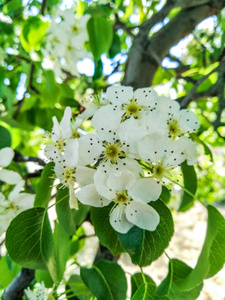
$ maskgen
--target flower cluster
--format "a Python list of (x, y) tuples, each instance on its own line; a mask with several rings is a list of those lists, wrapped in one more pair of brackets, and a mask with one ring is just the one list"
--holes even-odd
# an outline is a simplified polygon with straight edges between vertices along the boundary
[(55, 162), (55, 172), (61, 183), (69, 189), (70, 197), (70, 207), (78, 209), (78, 199), (81, 203), (97, 207), (103, 207), (109, 205), (112, 201), (114, 204), (110, 213), (110, 223), (115, 230), (121, 233), (125, 233), (135, 225), (146, 230), (154, 231), (160, 220), (158, 213), (147, 203), (158, 200), (164, 184), (170, 179), (171, 172), (186, 160), (189, 165), (195, 164), (197, 155), (195, 146), (188, 134), (197, 130), (199, 126), (198, 120), (194, 113), (187, 109), (180, 110), (179, 104), (167, 97), (161, 97), (151, 88), (142, 88), (135, 91), (130, 87), (108, 87), (104, 100), (95, 101), (96, 106), (91, 119), (95, 132), (80, 135), (79, 130), (83, 120), (83, 114), (73, 122), (70, 106), (66, 108), (60, 124), (54, 116), (53, 119), (54, 126), (49, 138), (49, 142), (46, 146), (45, 153), (50, 160)]
[(42, 52), (45, 58), (45, 62), (44, 66), (47, 65), (48, 67), (53, 69), (57, 77), (62, 79), (66, 79), (66, 73), (69, 73), (75, 76), (79, 76), (77, 69), (77, 61), (83, 58), (89, 56), (87, 52), (83, 47), (84, 43), (88, 41), (88, 36), (86, 26), (89, 16), (85, 15), (78, 19), (73, 11), (68, 9), (63, 11), (58, 11), (58, 15), (51, 23), (47, 33), (46, 43), (45, 48), (42, 49)]
[(6, 198), (0, 191), (0, 234), (2, 234), (7, 228), (12, 220), (20, 213), (24, 210), (28, 209), (33, 207), (34, 199), (35, 195), (22, 192), (21, 191), (25, 183), (20, 174), (14, 171), (5, 169), (11, 162), (14, 156), (14, 152), (9, 146), (0, 150), (0, 166), (2, 167), (0, 170), (0, 181), (4, 182), (10, 185), (16, 185)]

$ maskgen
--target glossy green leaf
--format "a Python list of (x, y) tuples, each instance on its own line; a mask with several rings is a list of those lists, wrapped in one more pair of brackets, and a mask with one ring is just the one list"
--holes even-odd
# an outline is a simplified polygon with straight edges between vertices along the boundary
[(47, 208), (48, 206), (48, 204), (51, 198), (52, 184), (53, 186), (54, 179), (53, 174), (54, 176), (54, 163), (49, 162), (44, 168), (42, 172), (40, 180), (37, 186), (36, 194), (34, 204), (35, 207), (42, 207)]
[(5, 127), (1, 126), (0, 127), (0, 149), (4, 148), (5, 147), (10, 147), (11, 145), (11, 136), (9, 132)]
[(87, 31), (88, 29), (90, 47), (94, 57), (97, 61), (100, 59), (101, 54), (102, 54), (108, 51), (110, 47), (112, 42), (113, 34), (112, 27), (110, 23), (106, 18), (102, 17), (91, 17), (88, 22), (87, 25)]
[(84, 283), (79, 275), (72, 275), (67, 283), (66, 287), (67, 295), (67, 299), (74, 300), (92, 300), (96, 299), (93, 294), (92, 294), (88, 288)]
[(208, 213), (208, 217), (207, 232), (204, 244), (202, 250), (195, 268), (188, 275), (183, 281), (179, 283), (179, 288), (183, 290), (189, 290), (200, 284), (204, 279), (212, 276), (218, 272), (223, 266), (225, 262), (225, 255), (224, 257), (225, 249), (225, 241), (224, 237), (225, 227), (225, 221), (223, 217), (215, 207), (209, 205), (207, 207)]
[(152, 278), (147, 275), (143, 273), (144, 274), (140, 273), (136, 273), (131, 276), (131, 284), (132, 290), (131, 295), (133, 296), (138, 289), (142, 284), (146, 282), (147, 283), (155, 286), (156, 288), (156, 285), (154, 281), (153, 282)]
[(192, 272), (192, 268), (191, 268), (183, 262), (176, 259), (171, 259), (169, 265), (169, 271), (167, 276), (158, 288), (156, 294), (165, 294), (169, 299), (174, 300), (196, 300), (198, 297), (202, 289), (203, 285), (202, 281), (199, 284), (192, 288), (187, 291), (181, 290), (180, 291), (179, 284)]
[(197, 176), (195, 171), (194, 166), (189, 166), (186, 161), (181, 164), (181, 170), (183, 175), (184, 185), (185, 189), (189, 192), (184, 191), (180, 206), (178, 211), (182, 211), (183, 212), (189, 209), (194, 203), (194, 197), (191, 195), (195, 195), (197, 188)]
[(121, 45), (120, 38), (116, 32), (114, 32), (113, 35), (113, 40), (111, 46), (109, 50), (109, 58), (114, 58), (116, 54), (120, 53), (121, 51)]
[(30, 52), (34, 50), (38, 51), (39, 50), (47, 29), (49, 25), (49, 23), (44, 21), (38, 16), (31, 16), (24, 22), (22, 28), (20, 37), (21, 43), (24, 49), (28, 52)]
[(117, 263), (103, 260), (101, 260), (94, 264), (92, 268), (88, 269), (83, 267), (81, 269), (81, 277), (84, 282), (91, 292), (96, 296), (98, 300), (126, 300), (127, 284), (125, 274), (121, 267)]
[(67, 188), (62, 188), (64, 189), (58, 189), (56, 197), (56, 211), (59, 223), (69, 235), (74, 235), (76, 231), (76, 227), (80, 225), (85, 219), (89, 211), (89, 206), (84, 205), (80, 203), (79, 204), (79, 210), (71, 209), (69, 205), (69, 192)]
[(111, 251), (114, 256), (124, 252), (123, 248), (121, 246), (117, 235), (115, 231), (110, 224), (109, 219), (109, 214), (113, 204), (110, 204), (110, 205), (106, 207), (98, 208), (92, 207), (91, 210), (91, 217), (92, 223), (95, 229), (95, 232), (99, 239), (102, 245), (106, 247)]
[(49, 271), (54, 281), (57, 281), (57, 274), (55, 258), (53, 238), (51, 228), (46, 210), (43, 208), (31, 208), (21, 213), (15, 218), (13, 219), (8, 228), (6, 234), (6, 247), (11, 258), (17, 263), (27, 268), (36, 269), (43, 269), (48, 268)]
[(56, 222), (55, 221), (54, 240), (54, 241), (56, 252), (57, 273), (57, 278), (59, 283), (62, 280), (66, 265), (68, 258), (69, 260), (70, 250), (70, 236), (65, 231), (62, 227), (61, 225)]
[(151, 206), (157, 211), (160, 217), (160, 222), (155, 231), (151, 232), (146, 230), (142, 230), (142, 229), (135, 226), (129, 230), (129, 232), (125, 234), (118, 233), (119, 240), (123, 248), (127, 251), (130, 256), (133, 263), (141, 266), (145, 266), (150, 264), (160, 256), (167, 247), (172, 236), (174, 231), (173, 225), (173, 221), (172, 216), (170, 211), (162, 201), (159, 200), (155, 202), (151, 202)]
[(159, 296), (155, 295), (155, 290), (156, 288), (154, 284), (148, 283), (143, 283), (138, 289), (132, 297), (131, 300), (165, 300), (169, 300), (171, 299), (165, 296)]
[(42, 270), (39, 269), (35, 270), (35, 279), (40, 283), (44, 282), (44, 284), (46, 288), (50, 288), (52, 287), (54, 283), (48, 270)]
[(94, 80), (95, 80), (99, 79), (102, 75), (103, 69), (103, 65), (101, 59), (99, 60), (94, 62), (95, 64), (93, 79)]
[(168, 204), (170, 200), (170, 191), (166, 186), (162, 186), (162, 191), (160, 196), (160, 200), (164, 202), (166, 204)]

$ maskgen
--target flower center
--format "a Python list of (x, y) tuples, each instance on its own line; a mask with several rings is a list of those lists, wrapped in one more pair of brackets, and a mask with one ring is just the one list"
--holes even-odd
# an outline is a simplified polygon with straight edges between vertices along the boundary
[(123, 203), (121, 204), (128, 202), (129, 198), (125, 193), (117, 193), (116, 195), (115, 202), (119, 203)]
[(178, 120), (174, 119), (170, 121), (169, 121), (168, 125), (169, 131), (169, 137), (171, 137), (174, 141), (178, 135), (179, 137), (180, 132), (181, 133), (180, 129), (178, 125)]
[(71, 138), (76, 139), (80, 137), (80, 136), (76, 129), (72, 131), (72, 135)]
[(69, 52), (73, 50), (73, 48), (69, 43), (66, 47), (67, 51)]
[(75, 24), (74, 24), (71, 29), (73, 30), (71, 31), (75, 34), (77, 34), (79, 32), (80, 28)]
[(106, 142), (105, 143), (105, 150), (103, 151), (104, 157), (105, 160), (109, 159), (113, 165), (114, 164), (115, 164), (117, 160), (117, 158), (122, 157), (120, 156), (125, 157), (125, 155), (124, 153), (120, 151), (121, 143), (119, 142), (115, 144), (110, 144)]
[(153, 176), (159, 179), (161, 179), (163, 177), (166, 170), (165, 169), (161, 164), (159, 164), (154, 166), (153, 167)]
[(61, 139), (57, 141), (56, 140), (56, 145), (59, 152), (63, 152), (64, 151), (65, 143), (65, 139)]
[(125, 110), (126, 112), (124, 118), (126, 118), (130, 116), (133, 116), (139, 119), (140, 118), (139, 113), (139, 112), (142, 107), (137, 104), (134, 99), (132, 99), (129, 104), (125, 105)]

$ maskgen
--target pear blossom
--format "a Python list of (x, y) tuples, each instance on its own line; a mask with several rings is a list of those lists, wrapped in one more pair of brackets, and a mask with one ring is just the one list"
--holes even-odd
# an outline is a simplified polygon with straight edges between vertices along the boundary
[(149, 167), (150, 177), (155, 178), (160, 182), (165, 178), (169, 175), (172, 170), (180, 165), (186, 158), (185, 154), (183, 153), (183, 149), (182, 144), (179, 140), (177, 141), (172, 141), (166, 136), (161, 135), (156, 132), (147, 135), (140, 140), (139, 139), (138, 145), (139, 153), (141, 158)]
[(121, 233), (126, 233), (135, 225), (145, 230), (154, 231), (159, 223), (160, 218), (157, 212), (150, 206), (146, 203), (157, 200), (161, 193), (161, 185), (157, 183), (154, 179), (144, 178), (136, 179), (134, 175), (129, 171), (119, 171), (119, 172), (110, 174), (107, 181), (107, 185), (111, 192), (111, 197), (105, 198), (99, 193), (98, 193), (94, 184), (90, 184), (80, 189), (76, 194), (80, 202), (96, 207), (100, 207), (108, 205), (111, 201), (115, 203), (110, 214), (110, 224), (115, 230)]
[(5, 168), (3, 167), (7, 167), (11, 162), (14, 156), (14, 152), (12, 148), (8, 147), (7, 147), (0, 149), (0, 181), (6, 182), (6, 183), (14, 185), (20, 182), (22, 179), (21, 175), (17, 172), (10, 170), (3, 169)]
[(26, 297), (27, 295), (28, 300), (43, 300), (48, 299), (48, 298), (45, 291), (45, 286), (43, 282), (42, 282), (40, 287), (37, 293), (36, 293), (33, 291), (28, 287), (28, 288), (24, 290)]
[(0, 194), (0, 234), (4, 232), (7, 228), (12, 220), (14, 218), (20, 213), (25, 210), (33, 207), (35, 196), (34, 194), (30, 194), (22, 192), (20, 192), (25, 183), (22, 179), (14, 188), (10, 193), (7, 198), (1, 193)]
[(108, 105), (106, 105), (97, 110), (92, 119), (92, 124), (98, 134), (115, 132), (120, 127), (120, 123), (130, 118), (140, 119), (149, 111), (153, 110), (157, 104), (157, 95), (155, 91), (151, 88), (146, 88), (138, 89), (133, 92), (133, 87), (120, 86), (122, 87), (109, 87), (106, 92), (106, 99), (111, 103)]
[(58, 121), (56, 117), (54, 115), (53, 120), (53, 127), (52, 132), (46, 140), (46, 144), (44, 152), (45, 152), (45, 156), (49, 159), (53, 161), (58, 160), (61, 158), (65, 148), (65, 144), (66, 140), (70, 138), (72, 134), (71, 123), (71, 118), (72, 114), (71, 109), (70, 107), (66, 107), (63, 117), (60, 123)]
[(185, 133), (190, 133), (194, 132), (199, 128), (199, 124), (198, 120), (196, 116), (192, 111), (188, 109), (184, 109), (180, 110), (180, 106), (178, 102), (174, 101), (167, 97), (160, 97), (158, 103), (158, 108), (157, 106), (158, 111), (166, 117), (168, 129), (169, 133), (168, 134), (169, 137), (174, 140), (176, 139)]

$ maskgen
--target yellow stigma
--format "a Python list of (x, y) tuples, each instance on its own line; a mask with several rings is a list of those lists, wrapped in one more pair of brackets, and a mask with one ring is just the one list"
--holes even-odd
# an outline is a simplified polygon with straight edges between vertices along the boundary
[(123, 203), (121, 204), (128, 202), (129, 201), (129, 197), (124, 193), (117, 193), (116, 196), (115, 202), (119, 203)]
[(125, 114), (124, 119), (130, 116), (133, 116), (139, 119), (140, 117), (139, 112), (142, 107), (143, 109), (143, 107), (138, 105), (135, 101), (135, 99), (132, 99), (129, 104), (125, 105), (125, 109), (126, 113)]
[(164, 175), (166, 171), (165, 167), (164, 167), (160, 164), (156, 165), (154, 165), (153, 168), (152, 173), (153, 171), (153, 177), (158, 178), (156, 179), (161, 179)]
[(109, 159), (113, 165), (114, 164), (115, 164), (117, 160), (118, 157), (125, 157), (125, 154), (122, 152), (120, 152), (121, 143), (119, 142), (115, 144), (110, 144), (106, 142), (105, 145), (105, 150), (103, 151), (104, 157), (105, 160)]
[(69, 183), (74, 182), (76, 182), (76, 180), (74, 176), (73, 177), (74, 169), (70, 169), (66, 168), (64, 173), (64, 177), (66, 185), (67, 186), (69, 186)]
[(169, 137), (170, 137), (174, 140), (180, 135), (181, 131), (178, 125), (178, 120), (174, 119), (168, 122), (169, 133)]
[(75, 24), (74, 24), (71, 29), (73, 30), (71, 31), (75, 34), (77, 34), (79, 32), (80, 28)]

